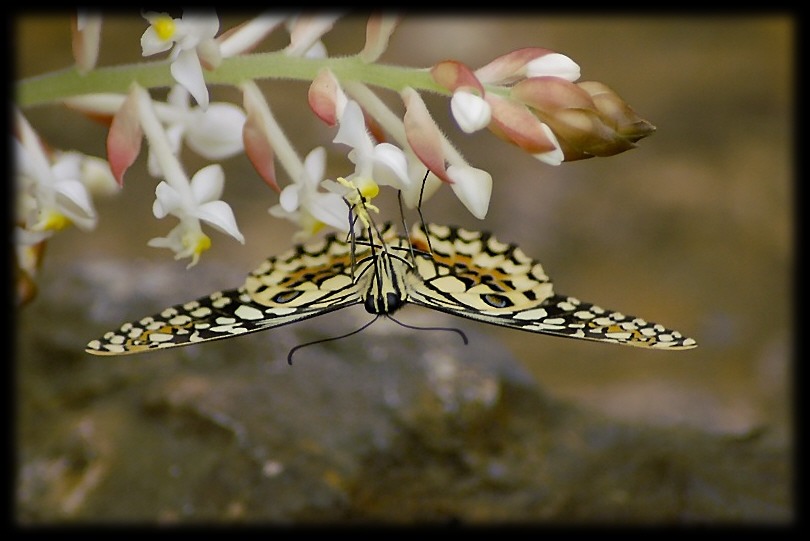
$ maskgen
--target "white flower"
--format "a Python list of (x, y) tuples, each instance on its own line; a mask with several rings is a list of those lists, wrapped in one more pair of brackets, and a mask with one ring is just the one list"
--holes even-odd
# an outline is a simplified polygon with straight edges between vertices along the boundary
[(339, 130), (333, 141), (337, 143), (345, 144), (351, 147), (348, 157), (355, 165), (355, 172), (345, 178), (360, 187), (371, 181), (380, 185), (388, 185), (406, 192), (411, 186), (411, 180), (408, 174), (408, 163), (405, 153), (398, 147), (389, 143), (375, 143), (366, 129), (364, 117), (359, 105), (354, 100), (349, 99), (339, 120)]
[(84, 230), (90, 230), (95, 226), (97, 218), (88, 187), (104, 186), (100, 191), (108, 191), (110, 184), (115, 184), (110, 171), (101, 160), (76, 152), (55, 152), (49, 159), (33, 130), (22, 115), (17, 115), (17, 128), (20, 138), (14, 139), (15, 155), (17, 170), (17, 218), (21, 229), (17, 234), (18, 240), (28, 243), (36, 243), (72, 223)]
[[(172, 152), (177, 155), (184, 139), (190, 148), (198, 154), (210, 160), (221, 160), (245, 151), (242, 134), (246, 116), (243, 110), (234, 104), (223, 102), (211, 103), (206, 110), (201, 107), (192, 107), (189, 102), (187, 89), (177, 84), (169, 93), (166, 104), (155, 104), (156, 113), (161, 122), (167, 125), (166, 132)], [(160, 170), (155, 155), (150, 151), (148, 163), (150, 174), (160, 176)]]
[(295, 240), (305, 240), (319, 231), (325, 224), (343, 231), (348, 231), (348, 209), (340, 195), (328, 191), (324, 192), (318, 190), (325, 172), (326, 154), (324, 147), (316, 147), (305, 158), (300, 176), (282, 190), (279, 199), (279, 204), (270, 208), (269, 212), (274, 216), (290, 219), (298, 224), (301, 228), (295, 235)]
[(180, 224), (171, 231), (167, 237), (153, 239), (148, 242), (150, 246), (171, 248), (175, 253), (176, 259), (192, 256), (192, 260), (189, 267), (197, 263), (200, 254), (210, 247), (210, 239), (201, 231), (200, 219), (243, 244), (245, 239), (239, 230), (230, 206), (219, 198), (222, 194), (224, 183), (224, 174), (220, 165), (214, 164), (201, 169), (192, 177), (187, 190), (179, 189), (164, 181), (158, 184), (156, 191), (156, 199), (153, 205), (153, 214), (159, 219), (171, 214), (180, 219)]
[(183, 18), (173, 19), (166, 13), (146, 12), (143, 17), (151, 24), (141, 37), (142, 55), (148, 56), (169, 50), (172, 61), (170, 69), (175, 80), (189, 91), (201, 107), (207, 108), (209, 99), (202, 71), (203, 63), (214, 68), (222, 61), (219, 47), (214, 38), (219, 28), (219, 20), (215, 14), (184, 13)]

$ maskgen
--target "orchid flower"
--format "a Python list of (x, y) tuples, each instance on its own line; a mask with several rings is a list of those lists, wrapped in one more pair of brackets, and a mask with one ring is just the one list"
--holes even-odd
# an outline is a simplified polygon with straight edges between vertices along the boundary
[[(236, 105), (225, 102), (213, 102), (206, 109), (190, 106), (188, 90), (176, 84), (169, 93), (166, 105), (156, 104), (156, 112), (160, 120), (167, 125), (166, 130), (172, 152), (177, 156), (184, 140), (193, 151), (209, 160), (221, 160), (235, 155), (244, 151), (242, 132), (246, 117), (245, 113)], [(148, 163), (151, 176), (159, 176), (159, 169), (155, 155), (150, 151)]]
[(187, 89), (203, 109), (208, 107), (209, 100), (208, 91), (202, 71), (203, 65), (210, 68), (216, 68), (222, 60), (218, 44), (214, 38), (219, 28), (219, 20), (215, 14), (185, 13), (182, 18), (172, 18), (166, 13), (147, 12), (143, 15), (150, 25), (141, 37), (142, 55), (147, 56), (170, 50), (172, 76), (181, 85)]
[(154, 105), (148, 91), (134, 84), (130, 93), (113, 122), (108, 139), (108, 153), (114, 161), (114, 169), (122, 177), (125, 170), (134, 160), (139, 151), (141, 138), (145, 135), (161, 174), (165, 180), (159, 183), (156, 189), (156, 200), (153, 205), (153, 214), (159, 219), (171, 214), (180, 219), (180, 224), (165, 237), (156, 238), (149, 241), (150, 246), (168, 248), (175, 252), (176, 258), (192, 257), (189, 268), (198, 262), (200, 254), (211, 246), (211, 241), (202, 231), (201, 220), (244, 244), (244, 238), (238, 228), (231, 207), (220, 199), (224, 184), (224, 172), (219, 164), (210, 165), (201, 169), (189, 180), (177, 158), (170, 148), (169, 138), (155, 111)]
[(325, 174), (326, 152), (323, 147), (317, 147), (310, 152), (305, 159), (299, 176), (281, 191), (278, 204), (268, 209), (271, 215), (288, 219), (297, 223), (301, 229), (293, 236), (297, 240), (304, 240), (319, 232), (326, 224), (339, 230), (348, 231), (348, 210), (340, 195), (328, 191), (324, 192), (317, 190)]
[(376, 144), (366, 129), (363, 113), (358, 103), (350, 99), (346, 104), (339, 122), (338, 132), (333, 140), (336, 143), (348, 145), (352, 148), (347, 157), (355, 164), (355, 171), (346, 177), (347, 181), (353, 183), (364, 197), (373, 197), (379, 190), (378, 185), (387, 185), (407, 192), (411, 186), (411, 179), (408, 174), (408, 163), (405, 153), (395, 145), (388, 143)]
[(97, 218), (90, 194), (91, 188), (107, 191), (113, 190), (115, 185), (109, 166), (103, 160), (75, 152), (55, 152), (49, 157), (34, 131), (21, 114), (17, 113), (17, 129), (19, 138), (14, 140), (17, 168), (17, 216), (21, 226), (18, 236), (19, 240), (30, 244), (41, 241), (72, 223), (84, 230), (94, 229)]
[(224, 173), (220, 165), (212, 164), (201, 169), (192, 177), (187, 190), (180, 190), (165, 181), (160, 182), (156, 189), (156, 199), (153, 205), (153, 214), (159, 219), (171, 214), (179, 218), (181, 222), (166, 237), (154, 238), (148, 242), (148, 246), (168, 248), (175, 252), (175, 259), (192, 257), (188, 267), (196, 265), (202, 252), (210, 248), (211, 240), (202, 230), (199, 221), (204, 221), (218, 230), (233, 237), (244, 245), (244, 238), (237, 226), (232, 210), (227, 203), (219, 199), (222, 193), (224, 184)]

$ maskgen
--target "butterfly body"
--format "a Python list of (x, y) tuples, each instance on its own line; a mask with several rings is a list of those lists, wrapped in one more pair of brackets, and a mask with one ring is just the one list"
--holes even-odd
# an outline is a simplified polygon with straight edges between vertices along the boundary
[(212, 294), (191, 302), (168, 308), (158, 314), (125, 324), (88, 344), (86, 352), (101, 355), (121, 355), (226, 338), (292, 323), (360, 303), (371, 314), (390, 315), (409, 303), (487, 323), (537, 333), (658, 349), (688, 349), (696, 346), (695, 341), (660, 325), (583, 302), (573, 297), (556, 294), (541, 265), (527, 256), (515, 245), (502, 243), (490, 234), (434, 224), (413, 228), (410, 237), (399, 236), (390, 224), (373, 238), (347, 242), (332, 236), (294, 248), (279, 256), (269, 258), (249, 275), (241, 287)]

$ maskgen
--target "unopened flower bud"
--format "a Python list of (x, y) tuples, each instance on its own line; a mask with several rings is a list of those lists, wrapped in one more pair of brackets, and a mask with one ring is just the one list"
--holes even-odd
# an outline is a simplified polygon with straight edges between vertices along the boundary
[(551, 128), (558, 140), (567, 161), (597, 156), (611, 156), (636, 147), (635, 142), (654, 131), (652, 125), (640, 118), (614, 93), (600, 83), (591, 84), (587, 83), (574, 84), (558, 77), (534, 77), (517, 83), (511, 90), (511, 97), (531, 107), (539, 118)]
[(466, 133), (472, 133), (486, 127), (489, 123), (491, 118), (491, 110), (489, 104), (482, 98), (472, 93), (460, 90), (454, 93), (451, 99), (451, 109), (453, 116), (461, 129)]

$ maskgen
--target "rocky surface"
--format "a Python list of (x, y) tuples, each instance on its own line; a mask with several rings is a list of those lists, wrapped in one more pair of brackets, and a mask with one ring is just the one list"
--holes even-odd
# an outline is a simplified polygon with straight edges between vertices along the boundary
[[(790, 451), (757, 433), (735, 438), (683, 428), (660, 428), (618, 422), (552, 398), (502, 346), (475, 328), (460, 323), (471, 343), (465, 347), (453, 332), (405, 330), (387, 321), (378, 321), (362, 334), (298, 350), (292, 367), (285, 360), (291, 346), (351, 331), (370, 318), (360, 307), (294, 325), (239, 338), (144, 355), (114, 358), (94, 357), (83, 352), (84, 343), (118, 324), (210, 292), (205, 286), (222, 281), (213, 270), (208, 281), (180, 284), (162, 278), (166, 267), (103, 261), (72, 266), (44, 285), (39, 298), (17, 315), (16, 520), (23, 525), (63, 523), (213, 523), (352, 524), (356, 523), (555, 524), (788, 523), (792, 518)], [(407, 308), (400, 317), (410, 323), (420, 316)]]

